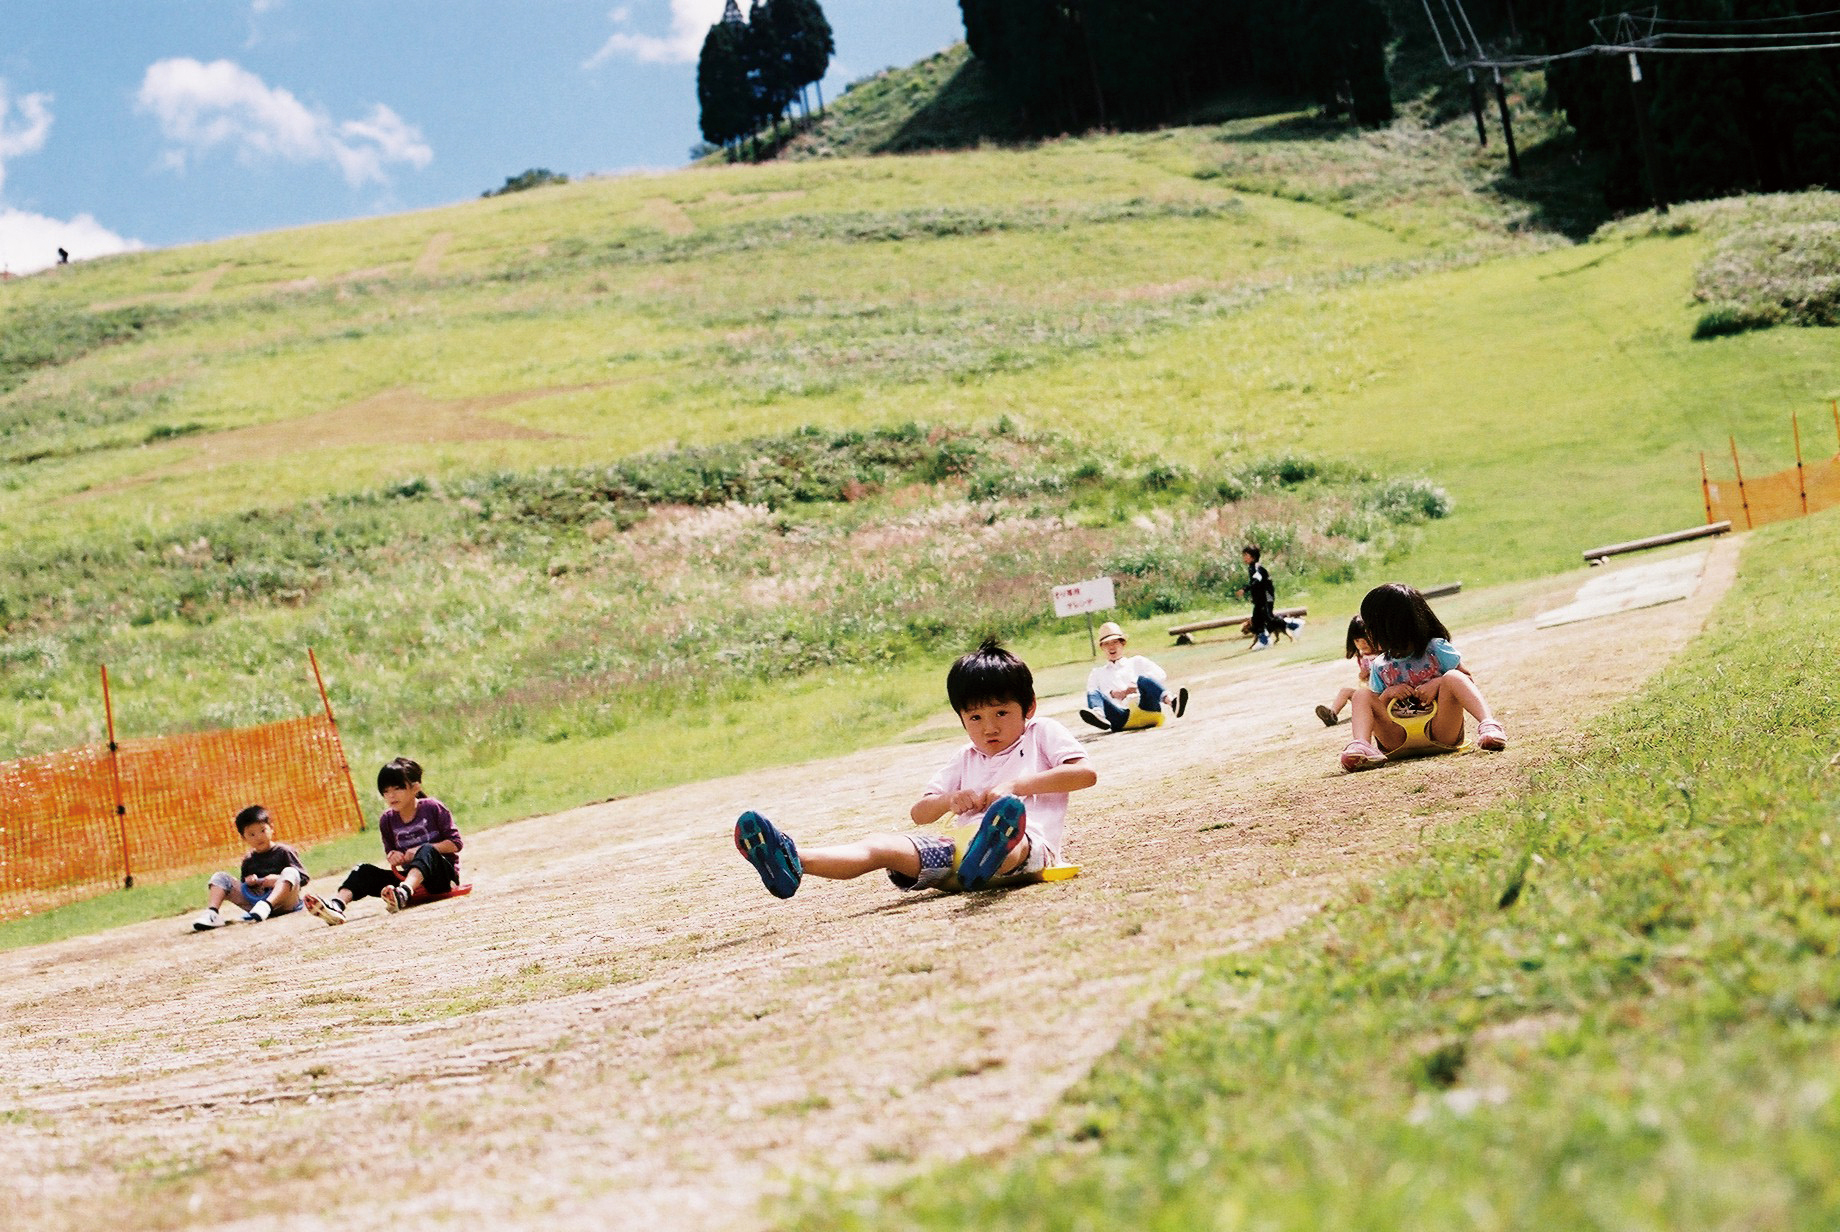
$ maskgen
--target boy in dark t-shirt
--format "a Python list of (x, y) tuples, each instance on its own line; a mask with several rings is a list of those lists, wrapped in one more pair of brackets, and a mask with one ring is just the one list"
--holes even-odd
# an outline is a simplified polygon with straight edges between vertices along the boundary
[(345, 923), (345, 909), (356, 899), (377, 895), (391, 914), (407, 906), (418, 887), (430, 894), (446, 893), (459, 883), (458, 855), (464, 844), (448, 808), (421, 792), (422, 767), (412, 760), (399, 757), (380, 769), (376, 785), (388, 806), (378, 821), (388, 867), (365, 864), (352, 869), (334, 896), (306, 895), (306, 909), (332, 926)]
[(301, 909), (301, 890), (310, 879), (295, 850), (273, 841), (273, 824), (266, 809), (256, 804), (240, 811), (235, 818), (237, 830), (249, 848), (239, 870), (240, 880), (224, 872), (213, 873), (208, 884), (208, 906), (193, 924), (194, 931), (209, 931), (229, 922), (219, 911), (226, 899), (246, 908), (241, 921), (255, 924), (274, 914), (285, 914)]

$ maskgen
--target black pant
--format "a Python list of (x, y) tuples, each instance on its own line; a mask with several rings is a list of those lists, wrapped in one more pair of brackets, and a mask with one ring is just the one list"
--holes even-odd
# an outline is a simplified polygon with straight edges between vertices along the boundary
[(420, 869), (423, 875), (423, 887), (428, 894), (441, 894), (453, 888), (457, 880), (457, 866), (453, 857), (439, 851), (431, 844), (422, 844), (402, 873), (386, 867), (364, 864), (355, 867), (341, 885), (341, 889), (349, 891), (354, 900), (379, 895), (383, 889), (401, 883), (408, 867)]

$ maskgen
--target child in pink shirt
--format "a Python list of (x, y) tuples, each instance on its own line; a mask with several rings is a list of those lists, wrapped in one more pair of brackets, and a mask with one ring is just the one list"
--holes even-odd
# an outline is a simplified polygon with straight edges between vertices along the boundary
[(1084, 749), (1058, 721), (1037, 717), (1032, 675), (1025, 662), (989, 639), (979, 649), (956, 660), (947, 676), (947, 695), (970, 740), (929, 782), (909, 813), (915, 824), (924, 827), (953, 814), (961, 826), (975, 821), (978, 828), (955, 867), (956, 843), (944, 833), (874, 834), (856, 842), (799, 851), (793, 839), (756, 811), (743, 812), (735, 826), (735, 842), (774, 897), (791, 898), (806, 875), (848, 880), (880, 869), (901, 889), (982, 889), (1000, 878), (1023, 878), (1062, 863), (1069, 792), (1095, 785), (1098, 775), (1087, 763)]

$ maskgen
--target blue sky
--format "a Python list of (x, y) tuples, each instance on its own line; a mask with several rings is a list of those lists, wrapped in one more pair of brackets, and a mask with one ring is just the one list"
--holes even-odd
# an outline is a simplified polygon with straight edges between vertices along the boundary
[[(60, 244), (79, 259), (138, 246), (155, 247), (334, 219), (412, 209), (470, 198), (531, 166), (572, 174), (679, 166), (698, 137), (694, 58), (721, 0), (6, 0), (0, 6), (0, 264), (19, 274), (51, 263)], [(838, 44), (824, 92), (890, 65), (909, 63), (962, 37), (957, 0), (822, 0)]]

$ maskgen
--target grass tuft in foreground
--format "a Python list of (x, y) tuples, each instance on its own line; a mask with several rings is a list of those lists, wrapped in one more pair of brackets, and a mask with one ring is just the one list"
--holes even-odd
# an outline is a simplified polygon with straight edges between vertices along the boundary
[(1313, 924), (1263, 952), (1219, 962), (1100, 1066), (1018, 1157), (919, 1181), (882, 1199), (839, 1201), (796, 1220), (799, 1227), (1254, 1228), (1825, 1228), (1840, 1215), (1840, 1176), (1831, 1163), (1840, 1135), (1840, 864), (1836, 864), (1840, 669), (1831, 651), (1840, 622), (1840, 577), (1829, 567), (1834, 520), (1819, 517), (1759, 534), (1747, 551), (1742, 579), (1711, 626), (1654, 685), (1599, 726), (1580, 755), (1543, 769), (1525, 798), (1439, 832), (1419, 861), (1354, 889)]

